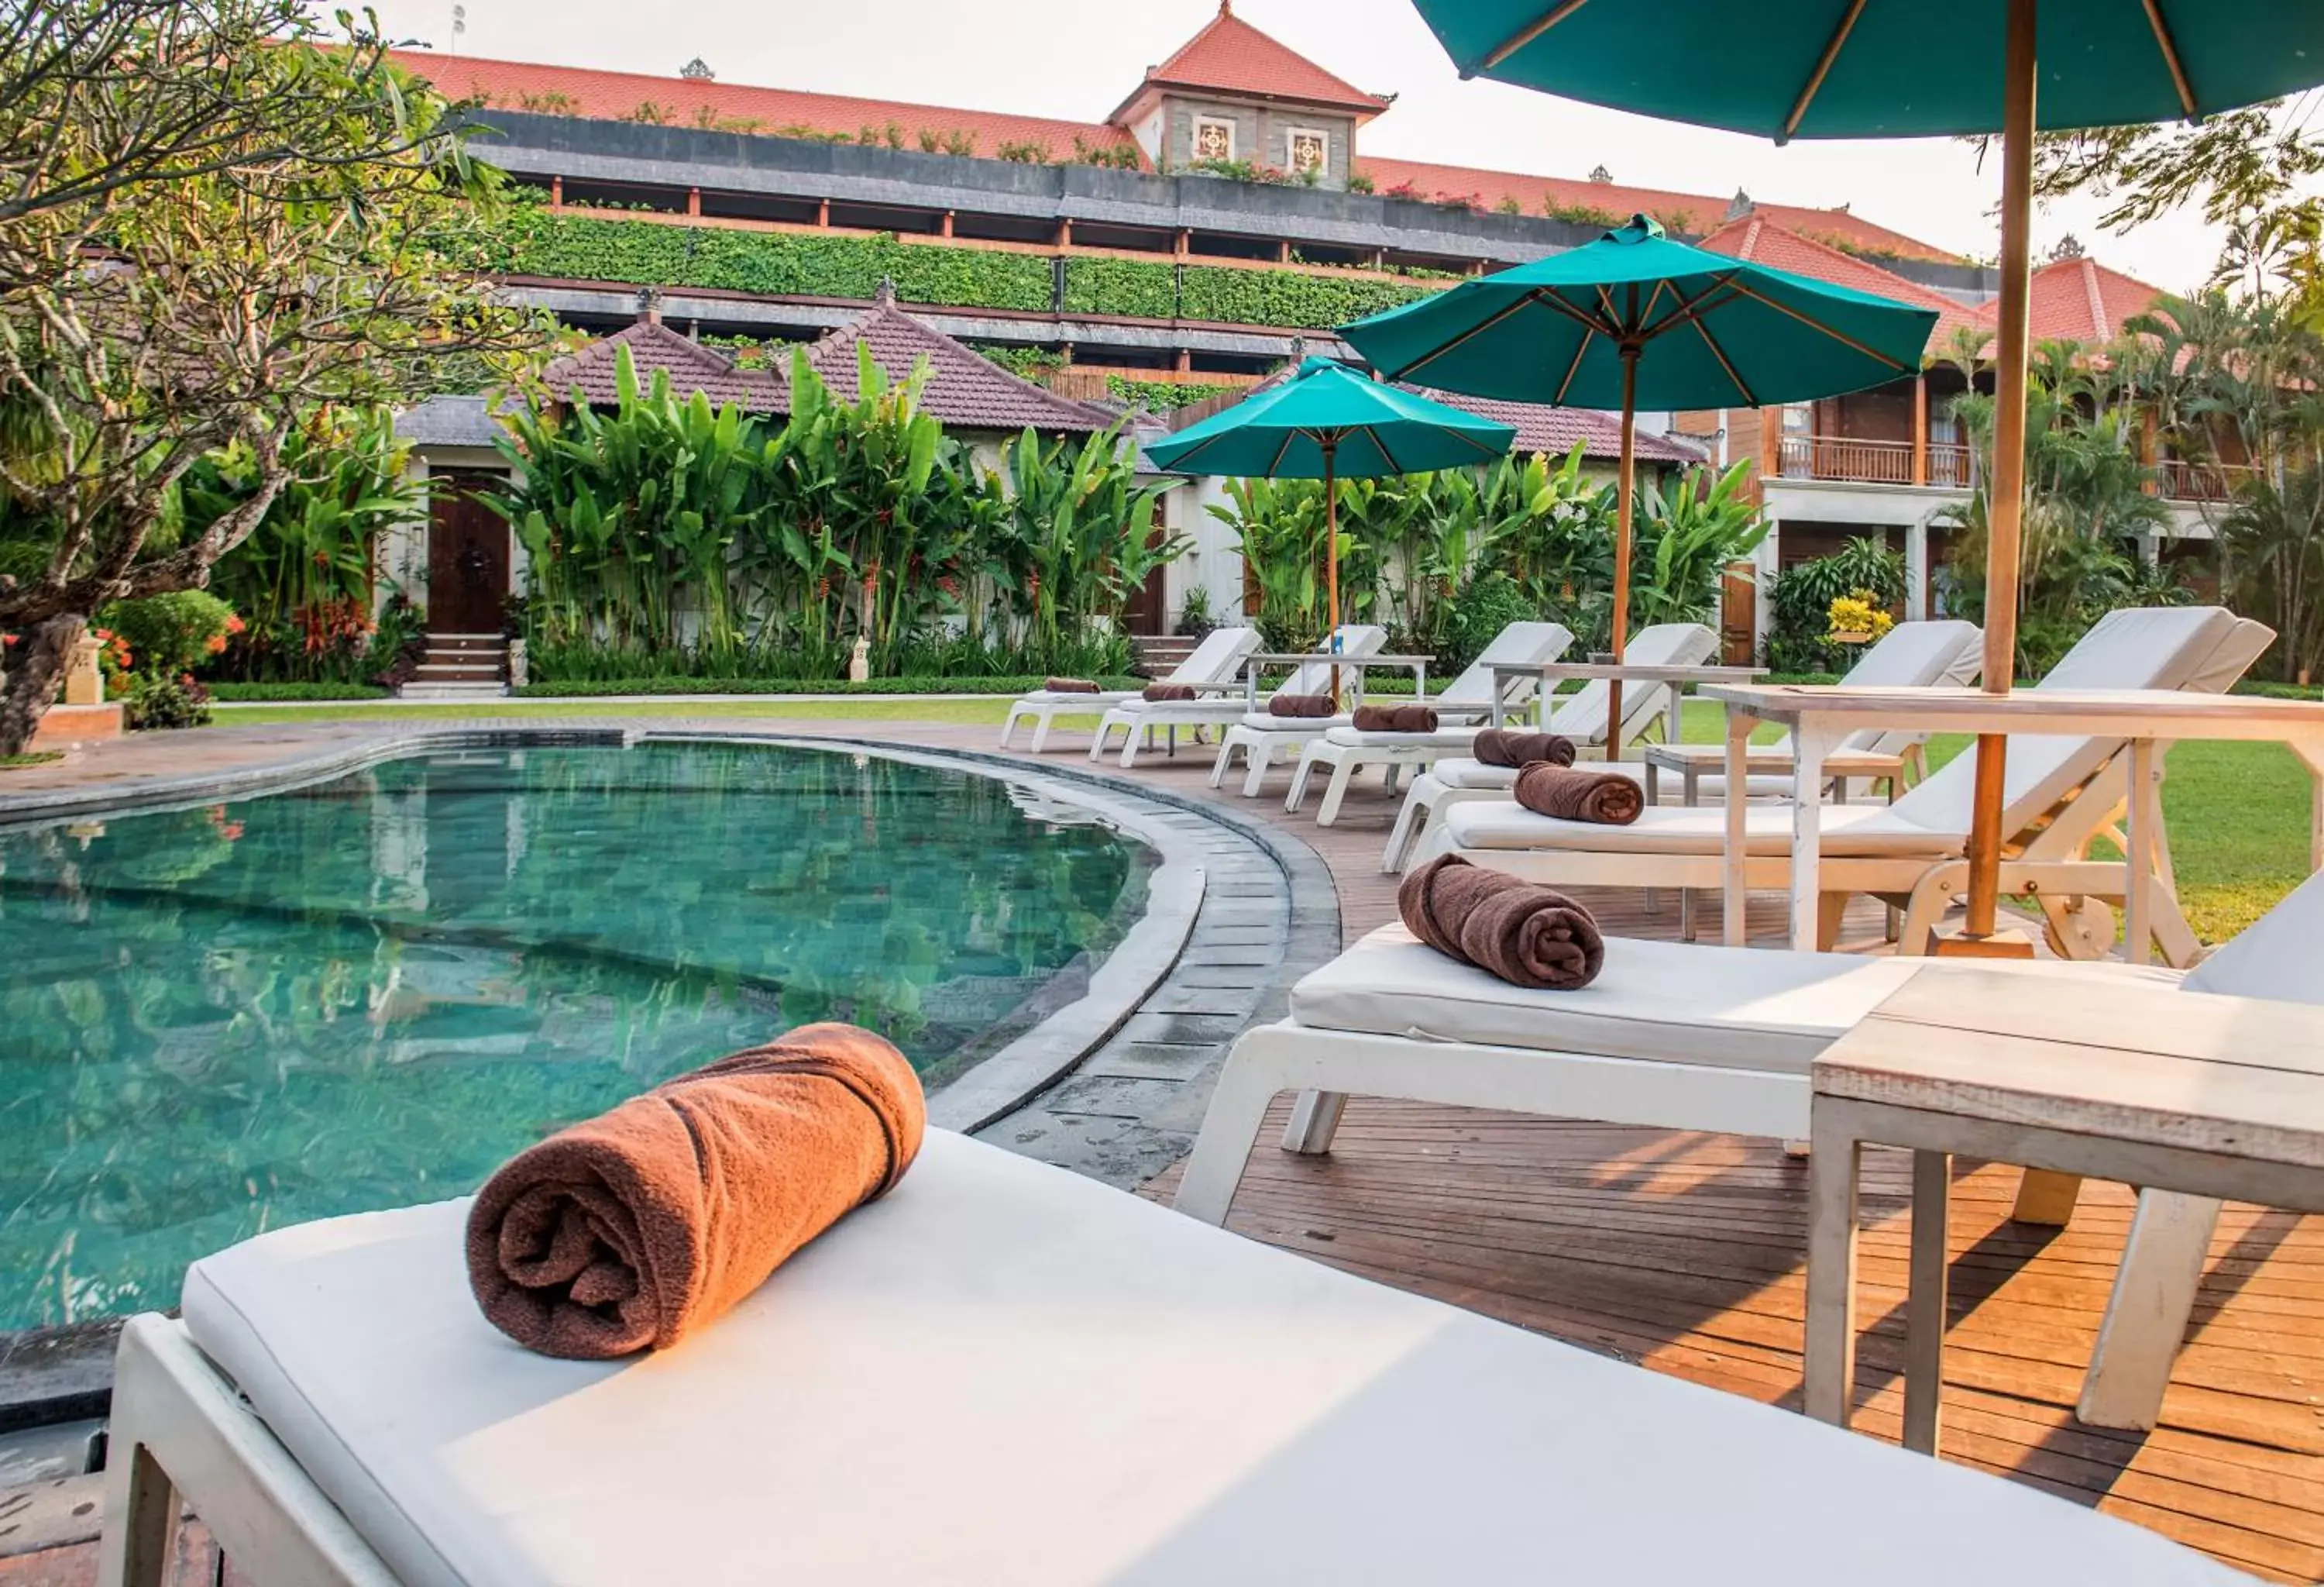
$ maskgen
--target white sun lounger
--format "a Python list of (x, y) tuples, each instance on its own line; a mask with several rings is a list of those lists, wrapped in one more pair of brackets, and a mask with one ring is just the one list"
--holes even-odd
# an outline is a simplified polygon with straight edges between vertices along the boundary
[(676, 1350), (615, 1364), (558, 1361), (523, 1352), (484, 1324), (465, 1287), (461, 1202), (327, 1221), (266, 1234), (196, 1265), (180, 1323), (149, 1314), (124, 1331), (114, 1396), (103, 1587), (154, 1587), (179, 1490), (255, 1587), (737, 1587), (775, 1582), (840, 1587), (1243, 1587), (1310, 1582), (1363, 1587), (1549, 1580), (1643, 1587), (1942, 1587), (2103, 1582), (2109, 1587), (2210, 1587), (2250, 1579), (2153, 1533), (2032, 1489), (1560, 1343), (1209, 1228), (1130, 1195), (959, 1137), (935, 1133), (899, 1188), (809, 1246), (738, 1308)]
[[(2005, 893), (2035, 892), (2058, 936), (2061, 952), (2091, 957), (2113, 943), (2112, 921), (2096, 937), (2074, 918), (2078, 900), (2122, 900), (2126, 885), (2123, 865), (2081, 858), (2091, 839), (2107, 835), (2126, 795), (2127, 761), (2121, 740), (2054, 735), (2012, 735), (2002, 826), (2011, 843), (2001, 869)], [(1443, 812), (1418, 853), (1456, 853), (1475, 863), (1555, 885), (1719, 890), (1724, 886), (1725, 814), (1721, 808), (1648, 807), (1628, 826), (1597, 825), (1548, 817), (1506, 799), (1462, 803)], [(1974, 757), (1959, 757), (1888, 806), (1840, 805), (1824, 812), (1819, 945), (1829, 946), (1849, 897), (1873, 893), (1904, 908), (1903, 951), (1917, 953), (1950, 903), (1966, 886), (1965, 853), (1973, 803)], [(2116, 610), (2096, 625), (2035, 688), (2158, 688), (2222, 692), (2273, 643), (2273, 630), (2215, 606)], [(1788, 886), (1793, 814), (1787, 806), (1753, 805), (1745, 809), (1749, 886)], [(2196, 946), (2166, 882), (2152, 890), (2157, 934), (2171, 964), (2188, 964)]]
[[(1982, 634), (1976, 625), (1953, 620), (1901, 623), (1861, 654), (1843, 682), (1884, 687), (1927, 687), (1973, 682), (1980, 668)], [(1506, 798), (1515, 781), (1515, 769), (1488, 765), (1464, 757), (1440, 760), (1425, 783), (1416, 783), (1400, 809), (1381, 863), (1383, 872), (1399, 870), (1434, 818), (1453, 804)], [(1899, 755), (1926, 736), (1876, 731), (1856, 735), (1843, 748)], [(1755, 797), (1790, 797), (1789, 777), (1754, 777), (1749, 792)], [(1697, 790), (1723, 797), (1725, 782), (1722, 772), (1701, 778)], [(1627, 761), (1609, 763), (1625, 774), (1644, 777), (1641, 764)], [(1704, 750), (1723, 765), (1724, 745), (1684, 746), (1683, 751)]]
[[(1427, 948), (1399, 925), (1379, 928), (1294, 987), (1288, 1020), (1250, 1031), (1235, 1046), (1213, 1093), (1175, 1204), (1209, 1223), (1223, 1221), (1272, 1098), (1286, 1090), (1302, 1093), (1282, 1143), (1286, 1151), (1328, 1151), (1348, 1093), (1636, 1125), (1800, 1140), (1809, 1133), (1811, 1063), (1913, 975), (2007, 971), (2032, 975), (2184, 986), (2186, 992), (2324, 1002), (2314, 946), (2324, 935), (2324, 877), (2319, 875), (2190, 973), (2113, 963), (1921, 959), (1609, 939), (1601, 975), (1581, 992), (1542, 992), (1516, 987)], [(2192, 1303), (2218, 1204), (2149, 1192), (2142, 1205), (2082, 1398), (2083, 1417), (2112, 1426), (2153, 1426)]]
[[(1103, 758), (1112, 732), (1118, 729), (1125, 735), (1119, 763), (1126, 769), (1132, 766), (1140, 743), (1151, 743), (1154, 734), (1179, 727), (1227, 728), (1242, 720), (1250, 710), (1247, 685), (1218, 697), (1188, 701), (1149, 702), (1141, 697), (1124, 700), (1109, 710), (1102, 719), (1088, 755), (1093, 762)], [(1336, 631), (1340, 641), (1335, 652), (1328, 637), (1314, 652), (1320, 657), (1357, 658), (1378, 653), (1388, 640), (1386, 628), (1371, 624), (1345, 624)], [(1271, 694), (1320, 694), (1331, 688), (1332, 669), (1329, 660), (1302, 665)]]
[[(1259, 647), (1260, 636), (1256, 627), (1241, 626), (1214, 629), (1160, 682), (1223, 692), (1236, 686), (1243, 657)], [(1142, 698), (1142, 690), (1102, 691), (1093, 694), (1041, 689), (1020, 697), (1012, 704), (1001, 734), (1000, 748), (1007, 749), (1019, 720), (1030, 718), (1034, 724), (1029, 752), (1041, 753), (1055, 716), (1098, 714), (1123, 703)]]
[[(1400, 855), (1455, 785), (1446, 780), (1451, 769), (1471, 770), (1481, 792), (1450, 797), (1505, 797), (1515, 780), (1516, 769), (1486, 767), (1456, 754), (1440, 758), (1408, 789), (1389, 843), (1389, 853)], [(1572, 740), (1582, 758), (1604, 757), (1609, 690), (1605, 679), (1591, 679), (1572, 695), (1553, 697), (1544, 729)], [(1631, 637), (1625, 650), (1626, 660), (1636, 665), (1691, 666), (1707, 662), (1718, 649), (1718, 634), (1701, 623), (1652, 625)], [(1641, 740), (1659, 720), (1664, 742), (1677, 742), (1682, 725), (1671, 717), (1671, 691), (1665, 687), (1627, 687), (1623, 703), (1622, 743)], [(1383, 860), (1384, 872), (1399, 868)], [(1505, 772), (1507, 780), (1491, 780)]]
[[(1491, 712), (1496, 680), (1489, 669), (1491, 664), (1530, 664), (1554, 660), (1571, 645), (1572, 635), (1563, 625), (1545, 621), (1510, 623), (1440, 695), (1422, 702), (1439, 713), (1440, 729), (1430, 734), (1367, 734), (1363, 737), (1447, 746), (1440, 753), (1466, 747)], [(1318, 720), (1291, 720), (1260, 714), (1245, 715), (1223, 738), (1211, 780), (1213, 789), (1222, 786), (1237, 749), (1246, 757), (1245, 797), (1259, 796), (1268, 767), (1277, 758), (1288, 760), (1297, 752), (1311, 752), (1326, 735), (1355, 733), (1351, 714)], [(1538, 686), (1536, 678), (1512, 678), (1504, 698), (1505, 708), (1522, 705)], [(1286, 808), (1296, 809), (1296, 792), (1304, 784), (1307, 762), (1303, 757)], [(1425, 762), (1390, 761), (1391, 779), (1400, 765)]]

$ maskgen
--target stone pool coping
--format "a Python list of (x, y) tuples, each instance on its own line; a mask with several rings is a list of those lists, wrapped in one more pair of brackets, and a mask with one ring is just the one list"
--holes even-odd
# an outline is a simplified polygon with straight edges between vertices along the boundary
[[(1246, 1028), (1284, 1013), (1291, 983), (1339, 952), (1338, 892), (1323, 859), (1309, 846), (1257, 817), (1123, 777), (971, 748), (918, 743), (865, 734), (763, 731), (727, 719), (623, 718), (612, 712), (603, 720), (550, 723), (523, 718), (383, 723), (374, 732), (218, 770), (0, 794), (0, 828), (51, 825), (124, 811), (188, 807), (312, 784), (409, 754), (479, 748), (628, 746), (649, 741), (717, 741), (884, 756), (977, 771), (1060, 798), (1128, 829), (1162, 856), (1149, 887), (1149, 911), (1093, 975), (1090, 992), (938, 1089), (930, 1098), (931, 1121), (990, 1139), (1128, 1189), (1185, 1152), (1225, 1047)], [(104, 1415), (109, 1400), (114, 1320), (0, 1337), (0, 1431)], [(1237, 973), (1188, 964), (1198, 923), (1216, 917), (1225, 931), (1263, 937), (1280, 949), (1274, 962)], [(1219, 847), (1256, 850), (1283, 883), (1279, 915), (1268, 900), (1218, 896)], [(1112, 1098), (1092, 1107), (1073, 1090), (1084, 1080)], [(1122, 1059), (1102, 1076), (1081, 1074), (1111, 1054)], [(1156, 1054), (1183, 1054), (1173, 1071), (1150, 1066)], [(1231, 993), (1217, 992), (1222, 973), (1241, 977)]]

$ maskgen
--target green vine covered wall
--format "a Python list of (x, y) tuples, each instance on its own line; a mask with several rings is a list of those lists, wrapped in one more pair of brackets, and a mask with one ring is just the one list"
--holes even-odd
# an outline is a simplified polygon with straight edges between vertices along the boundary
[(1426, 294), (1431, 286), (1358, 277), (1074, 255), (1065, 257), (1060, 292), (1055, 257), (900, 241), (895, 235), (769, 232), (577, 215), (530, 206), (514, 209), (501, 225), (493, 267), (510, 274), (733, 291), (757, 294), (870, 299), (883, 279), (892, 279), (904, 301), (1032, 312), (1056, 311), (1323, 330)]

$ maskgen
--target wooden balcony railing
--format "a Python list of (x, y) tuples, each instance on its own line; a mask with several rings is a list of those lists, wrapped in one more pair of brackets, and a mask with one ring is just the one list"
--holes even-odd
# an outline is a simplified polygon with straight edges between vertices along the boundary
[(2160, 494), (2170, 500), (2195, 503), (2218, 503), (2229, 500), (2253, 472), (2249, 466), (2165, 459), (2156, 465)]
[(1783, 476), (1865, 483), (1906, 484), (1914, 484), (1914, 447), (1911, 442), (1813, 436), (1782, 438), (1778, 462)]

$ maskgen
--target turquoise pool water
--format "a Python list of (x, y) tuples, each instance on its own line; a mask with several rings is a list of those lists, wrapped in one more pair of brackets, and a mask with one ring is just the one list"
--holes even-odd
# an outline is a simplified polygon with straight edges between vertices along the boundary
[(188, 1261), (272, 1226), (466, 1193), (515, 1149), (675, 1074), (809, 1020), (847, 1019), (889, 1034), (934, 1083), (1064, 1000), (1143, 911), (1150, 850), (979, 775), (832, 752), (706, 743), (491, 751), (394, 761), (327, 783), (221, 806), (0, 834), (0, 1331), (173, 1305)]

